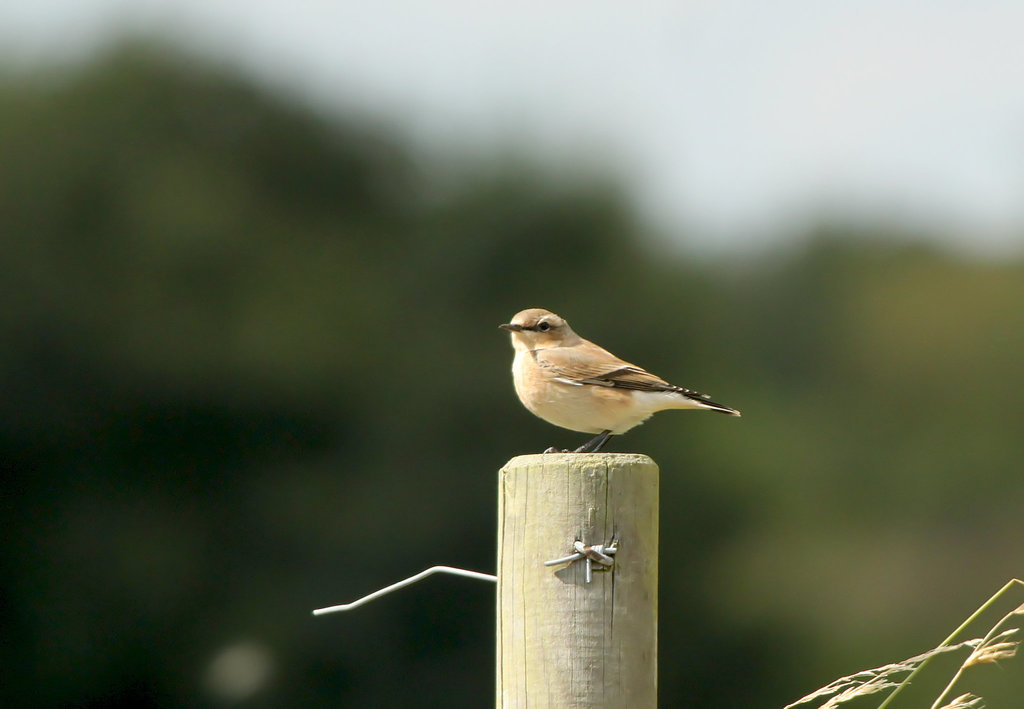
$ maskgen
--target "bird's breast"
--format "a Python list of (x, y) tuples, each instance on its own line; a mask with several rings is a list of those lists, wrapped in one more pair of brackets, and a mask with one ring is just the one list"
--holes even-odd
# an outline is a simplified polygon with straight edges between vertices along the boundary
[(518, 396), (526, 408), (545, 421), (567, 429), (585, 433), (598, 433), (608, 430), (621, 434), (642, 422), (656, 410), (666, 408), (662, 402), (649, 401), (630, 390), (573, 383), (538, 364), (533, 353), (526, 351), (517, 353), (512, 366), (515, 386)]

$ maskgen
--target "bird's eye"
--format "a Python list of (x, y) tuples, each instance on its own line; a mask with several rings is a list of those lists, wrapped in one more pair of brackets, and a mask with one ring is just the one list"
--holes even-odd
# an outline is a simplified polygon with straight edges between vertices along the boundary
[(542, 321), (537, 325), (537, 329), (542, 332), (546, 332), (551, 329), (551, 324), (546, 321)]

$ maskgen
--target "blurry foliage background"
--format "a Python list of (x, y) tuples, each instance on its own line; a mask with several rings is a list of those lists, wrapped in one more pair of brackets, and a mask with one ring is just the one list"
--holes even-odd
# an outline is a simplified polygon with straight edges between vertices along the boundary
[(788, 252), (707, 261), (668, 248), (644, 227), (611, 176), (554, 177), (518, 158), (427, 160), (369, 116), (327, 116), (219, 66), (139, 45), (125, 45), (83, 67), (8, 75), (0, 89), (0, 372), (0, 463), (3, 469), (1, 701), (10, 707), (334, 706), (489, 706), (493, 700), (493, 587), (439, 577), (350, 614), (312, 619), (311, 608), (350, 600), (434, 563), (494, 569), (496, 471), (511, 456), (583, 441), (529, 416), (513, 396), (508, 337), (495, 327), (523, 307), (544, 306), (567, 316), (578, 332), (665, 376), (743, 410), (744, 418), (665, 413), (610, 446), (652, 455), (662, 467), (661, 702), (664, 707), (778, 707), (841, 675), (932, 647), (1007, 579), (1023, 574), (1024, 263), (968, 261), (931, 249), (896, 229), (826, 224)]

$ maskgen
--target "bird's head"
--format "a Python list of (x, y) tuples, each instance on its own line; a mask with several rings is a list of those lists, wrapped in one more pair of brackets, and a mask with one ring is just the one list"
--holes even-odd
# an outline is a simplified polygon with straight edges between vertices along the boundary
[(579, 339), (564, 319), (552, 312), (539, 308), (532, 308), (521, 311), (514, 316), (510, 323), (499, 325), (500, 328), (510, 331), (513, 347), (517, 350), (529, 350), (570, 345)]

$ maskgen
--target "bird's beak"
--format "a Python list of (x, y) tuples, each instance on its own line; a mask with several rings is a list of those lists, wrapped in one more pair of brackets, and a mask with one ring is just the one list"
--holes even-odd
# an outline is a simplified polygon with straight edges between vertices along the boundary
[(512, 332), (519, 332), (524, 328), (520, 325), (516, 324), (502, 324), (498, 327)]

